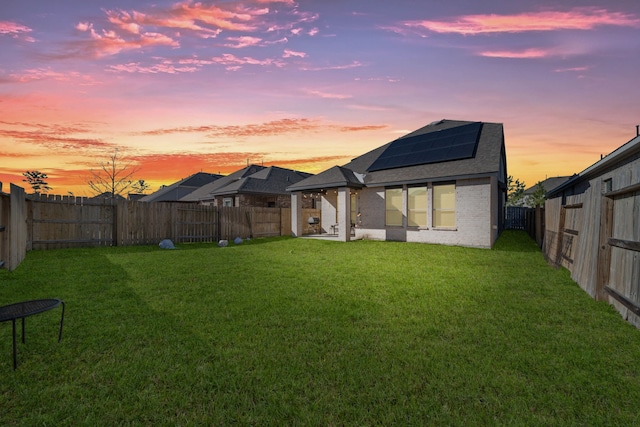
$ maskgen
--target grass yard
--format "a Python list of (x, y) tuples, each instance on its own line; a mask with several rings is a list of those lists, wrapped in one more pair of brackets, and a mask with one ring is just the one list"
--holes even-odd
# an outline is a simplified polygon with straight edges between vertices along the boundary
[(592, 300), (570, 278), (568, 272), (549, 267), (533, 242), (522, 232), (504, 232), (493, 251), (406, 243), (363, 241), (347, 243), (291, 238), (259, 239), (223, 248), (210, 244), (179, 245), (179, 250), (139, 247), (33, 251), (15, 272), (0, 271), (0, 305), (28, 299), (59, 297), (67, 303), (62, 342), (56, 343), (60, 308), (27, 318), (27, 342), (18, 344), (18, 370), (12, 371), (11, 322), (0, 323), (0, 418), (3, 425), (261, 425), (528, 425), (553, 426), (638, 425), (640, 421), (640, 332), (625, 322), (610, 305)]

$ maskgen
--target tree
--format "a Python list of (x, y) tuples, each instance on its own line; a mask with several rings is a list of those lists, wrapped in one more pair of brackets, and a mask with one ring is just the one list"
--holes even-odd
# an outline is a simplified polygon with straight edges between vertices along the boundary
[(48, 177), (46, 173), (41, 172), (37, 170), (32, 171), (27, 171), (22, 174), (26, 177), (22, 181), (28, 183), (31, 187), (34, 193), (34, 194), (45, 193), (53, 189), (49, 186), (47, 182)]
[(544, 207), (546, 199), (546, 191), (541, 181), (539, 181), (536, 185), (532, 194), (528, 198), (528, 204), (533, 207), (539, 206)]
[(143, 179), (139, 179), (134, 182), (131, 187), (136, 193), (140, 194), (144, 194), (146, 190), (150, 189), (151, 186), (144, 180)]
[(525, 184), (524, 182), (520, 182), (518, 178), (514, 180), (513, 176), (509, 175), (507, 178), (507, 199), (506, 206), (521, 206), (524, 202), (523, 197), (524, 199)]
[(125, 191), (134, 185), (133, 176), (139, 168), (132, 165), (132, 161), (127, 160), (120, 155), (118, 149), (115, 149), (108, 159), (100, 163), (98, 168), (90, 170), (90, 177), (87, 183), (94, 194), (99, 195), (105, 194), (111, 197), (122, 196)]

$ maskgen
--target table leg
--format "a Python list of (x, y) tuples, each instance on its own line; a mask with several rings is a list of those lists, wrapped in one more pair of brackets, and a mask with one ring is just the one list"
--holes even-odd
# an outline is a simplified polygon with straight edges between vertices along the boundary
[(16, 348), (16, 326), (15, 324), (16, 320), (12, 318), (12, 325), (13, 345), (13, 363), (14, 371), (17, 367), (17, 363)]
[(22, 342), (24, 345), (25, 341), (25, 317), (22, 317)]
[(62, 309), (61, 319), (60, 324), (59, 333), (59, 337), (58, 342), (60, 342), (62, 337), (63, 323), (64, 321), (65, 305), (64, 301), (61, 301)]

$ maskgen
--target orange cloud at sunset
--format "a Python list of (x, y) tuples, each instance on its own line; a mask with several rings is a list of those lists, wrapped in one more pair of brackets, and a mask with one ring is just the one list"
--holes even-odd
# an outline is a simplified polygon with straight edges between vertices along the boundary
[(387, 125), (346, 126), (323, 122), (317, 119), (299, 118), (293, 119), (287, 118), (261, 123), (252, 123), (241, 125), (229, 125), (225, 126), (213, 125), (194, 126), (178, 128), (159, 129), (140, 132), (141, 135), (159, 135), (181, 133), (207, 133), (209, 137), (218, 138), (238, 138), (259, 137), (290, 134), (291, 133), (298, 133), (302, 134), (310, 132), (325, 130), (344, 132), (372, 131), (386, 129)]

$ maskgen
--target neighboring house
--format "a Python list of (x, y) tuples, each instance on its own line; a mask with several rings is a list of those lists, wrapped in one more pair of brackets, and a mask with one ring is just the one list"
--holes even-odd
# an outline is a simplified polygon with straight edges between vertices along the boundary
[[(257, 207), (271, 207), (286, 208), (290, 207), (291, 197), (285, 188), (311, 176), (312, 174), (273, 166), (268, 167), (257, 165), (250, 165), (242, 169), (206, 185), (179, 200), (185, 202), (198, 202), (202, 204), (210, 204), (222, 207), (242, 207), (246, 206)], [(311, 207), (311, 201), (304, 207)]]
[[(557, 177), (548, 178), (543, 181), (539, 182), (542, 186), (545, 193), (548, 193), (564, 183), (572, 177), (570, 176), (561, 176)], [(522, 201), (518, 206), (529, 207), (535, 207), (532, 202), (532, 198), (537, 189), (538, 183), (535, 184), (535, 185), (526, 189), (523, 194)]]
[(149, 195), (147, 195), (139, 199), (139, 201), (148, 202), (173, 202), (177, 201), (201, 187), (207, 184), (215, 181), (223, 177), (222, 175), (199, 172), (168, 186), (163, 187), (157, 191)]
[(308, 218), (302, 218), (301, 201), (306, 198), (319, 198), (321, 202), (321, 227), (324, 232), (336, 232), (339, 240), (347, 241), (353, 238), (432, 243), (491, 248), (503, 228), (507, 177), (503, 124), (448, 120), (440, 120), (356, 158), (344, 166), (337, 166), (288, 187), (292, 194), (292, 235), (302, 236)]

